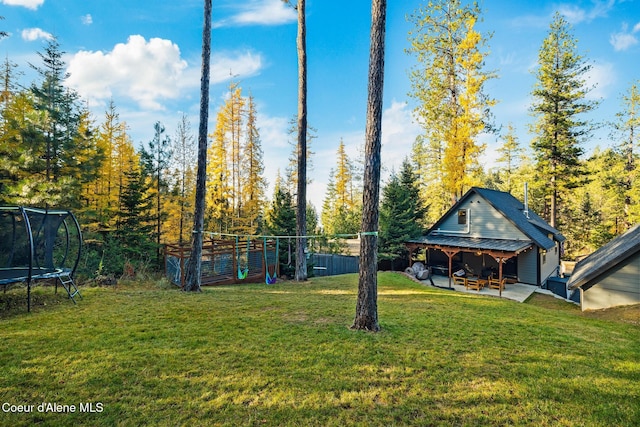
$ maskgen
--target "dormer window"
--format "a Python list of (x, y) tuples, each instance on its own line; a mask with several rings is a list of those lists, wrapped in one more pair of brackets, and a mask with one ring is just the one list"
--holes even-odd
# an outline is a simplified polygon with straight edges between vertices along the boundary
[(466, 225), (467, 223), (467, 211), (466, 209), (462, 209), (458, 211), (458, 224)]

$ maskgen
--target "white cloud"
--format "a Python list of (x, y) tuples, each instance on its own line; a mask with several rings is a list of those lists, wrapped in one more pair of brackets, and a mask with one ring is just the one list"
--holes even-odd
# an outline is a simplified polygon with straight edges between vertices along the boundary
[(264, 154), (265, 176), (268, 182), (269, 187), (267, 191), (268, 198), (273, 194), (275, 181), (278, 171), (283, 175), (288, 164), (288, 159), (291, 147), (287, 142), (289, 138), (288, 132), (289, 120), (285, 117), (273, 117), (263, 114), (258, 110), (257, 124), (258, 126)]
[(585, 79), (588, 86), (595, 86), (587, 95), (587, 99), (596, 100), (607, 97), (609, 88), (616, 82), (616, 75), (613, 64), (609, 63), (601, 63), (597, 64), (594, 64), (587, 74)]
[(110, 53), (82, 51), (75, 54), (69, 62), (68, 71), (70, 75), (67, 83), (73, 87), (84, 97), (89, 100), (104, 99), (116, 95), (128, 97), (134, 100), (143, 108), (162, 109), (159, 99), (174, 99), (179, 96), (182, 79), (188, 63), (181, 58), (178, 46), (170, 41), (158, 38), (152, 38), (148, 42), (141, 35), (133, 35), (124, 43), (117, 44)]
[(569, 23), (575, 24), (587, 20), (587, 12), (583, 9), (576, 5), (562, 5), (558, 8), (558, 12), (566, 18)]
[(2, 3), (9, 6), (20, 6), (35, 10), (44, 3), (45, 0), (1, 0)]
[(393, 169), (399, 172), (403, 159), (410, 155), (412, 146), (417, 136), (423, 132), (420, 126), (414, 118), (412, 111), (406, 103), (393, 100), (392, 105), (383, 111), (382, 126), (382, 159), (383, 167), (389, 172)]
[(257, 122), (260, 132), (260, 137), (264, 146), (290, 149), (288, 142), (291, 136), (288, 134), (289, 124), (289, 120), (285, 117), (272, 117), (259, 113), (258, 114)]
[(614, 48), (615, 51), (622, 51), (626, 50), (635, 45), (638, 44), (638, 39), (635, 34), (640, 32), (640, 23), (636, 24), (630, 32), (628, 28), (628, 24), (623, 23), (621, 31), (610, 36), (610, 43)]
[[(221, 83), (232, 78), (243, 77), (241, 78), (252, 76), (258, 74), (263, 67), (262, 55), (256, 53), (248, 52), (238, 53), (240, 52), (224, 53), (220, 53), (212, 54), (211, 61), (211, 84)], [(198, 68), (198, 73), (201, 71)]]
[(524, 15), (511, 19), (511, 26), (518, 28), (548, 28), (553, 16), (556, 11), (565, 17), (568, 22), (574, 25), (584, 22), (590, 22), (596, 19), (608, 16), (609, 11), (615, 6), (616, 0), (591, 0), (592, 8), (584, 8), (572, 3), (562, 3), (557, 6), (550, 15)]
[[(94, 51), (81, 51), (72, 56), (68, 63), (69, 85), (77, 90), (82, 97), (98, 104), (112, 97), (122, 97), (134, 100), (140, 107), (155, 110), (162, 109), (161, 100), (176, 99), (184, 95), (184, 91), (200, 87), (200, 63), (191, 66), (182, 58), (179, 47), (169, 40), (154, 38), (147, 40), (139, 35), (131, 35), (126, 43), (118, 43), (110, 52)], [(250, 52), (216, 54), (212, 55), (211, 85), (231, 79), (230, 72), (244, 77), (257, 74), (262, 67), (261, 55)]]
[(247, 4), (240, 6), (241, 10), (235, 15), (228, 19), (216, 22), (214, 27), (231, 26), (262, 25), (279, 25), (297, 21), (297, 15), (294, 9), (281, 0), (252, 0)]
[(24, 29), (21, 33), (23, 40), (31, 42), (31, 41), (35, 41), (39, 39), (44, 39), (49, 40), (53, 39), (53, 35), (39, 28), (30, 28), (28, 29)]
[(85, 25), (90, 25), (93, 23), (93, 19), (91, 14), (88, 14), (81, 17), (81, 22)]
[(590, 22), (597, 18), (606, 17), (615, 4), (617, 0), (606, 0), (608, 1), (592, 0), (593, 7), (590, 9), (586, 9), (573, 4), (561, 4), (558, 8), (558, 12), (564, 16), (571, 24), (578, 24), (582, 22)]
[(628, 49), (638, 43), (638, 39), (632, 34), (619, 33), (615, 33), (610, 36), (610, 43), (613, 47), (615, 51), (623, 51)]

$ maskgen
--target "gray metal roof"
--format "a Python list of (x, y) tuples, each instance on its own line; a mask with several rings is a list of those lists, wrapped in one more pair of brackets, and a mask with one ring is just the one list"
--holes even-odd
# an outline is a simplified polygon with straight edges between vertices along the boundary
[(430, 245), (438, 245), (465, 249), (482, 250), (502, 252), (519, 253), (532, 246), (533, 242), (529, 240), (516, 240), (494, 239), (458, 236), (437, 235), (431, 234), (417, 239), (409, 240), (408, 243), (414, 243)]
[(568, 282), (568, 289), (575, 289), (581, 287), (585, 290), (589, 288), (595, 284), (594, 279), (613, 268), (625, 262), (626, 260), (640, 251), (640, 224), (637, 224), (625, 233), (617, 237), (591, 254), (589, 256), (577, 263), (571, 276)]

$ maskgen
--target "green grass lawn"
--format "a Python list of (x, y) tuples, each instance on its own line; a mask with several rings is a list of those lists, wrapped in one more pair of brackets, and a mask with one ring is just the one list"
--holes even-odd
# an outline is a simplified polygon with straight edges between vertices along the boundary
[[(349, 330), (355, 311), (357, 275), (315, 279), (303, 284), (287, 283), (208, 288), (199, 294), (185, 294), (167, 285), (120, 285), (114, 288), (85, 288), (77, 307), (67, 300), (0, 318), (0, 405), (0, 425), (89, 425), (93, 426), (184, 425), (292, 425), (342, 425), (597, 426), (637, 426), (640, 419), (640, 329), (637, 324), (585, 317), (572, 305), (536, 301), (523, 304), (510, 301), (425, 287), (398, 274), (386, 273), (379, 275), (379, 315), (382, 331), (376, 334)], [(75, 405), (76, 413), (37, 412), (39, 403)], [(14, 413), (9, 405), (34, 405), (34, 413)], [(80, 404), (92, 403), (95, 413)], [(54, 293), (51, 288), (40, 289), (40, 293)]]

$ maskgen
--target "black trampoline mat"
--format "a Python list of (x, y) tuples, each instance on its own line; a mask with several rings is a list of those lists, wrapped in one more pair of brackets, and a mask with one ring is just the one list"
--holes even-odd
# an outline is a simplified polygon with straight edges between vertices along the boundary
[[(14, 267), (16, 268), (0, 268), (0, 284), (7, 284), (25, 281), (28, 277), (29, 273), (29, 268)], [(33, 268), (31, 278), (36, 279), (51, 278), (56, 277), (64, 271), (61, 269)]]

